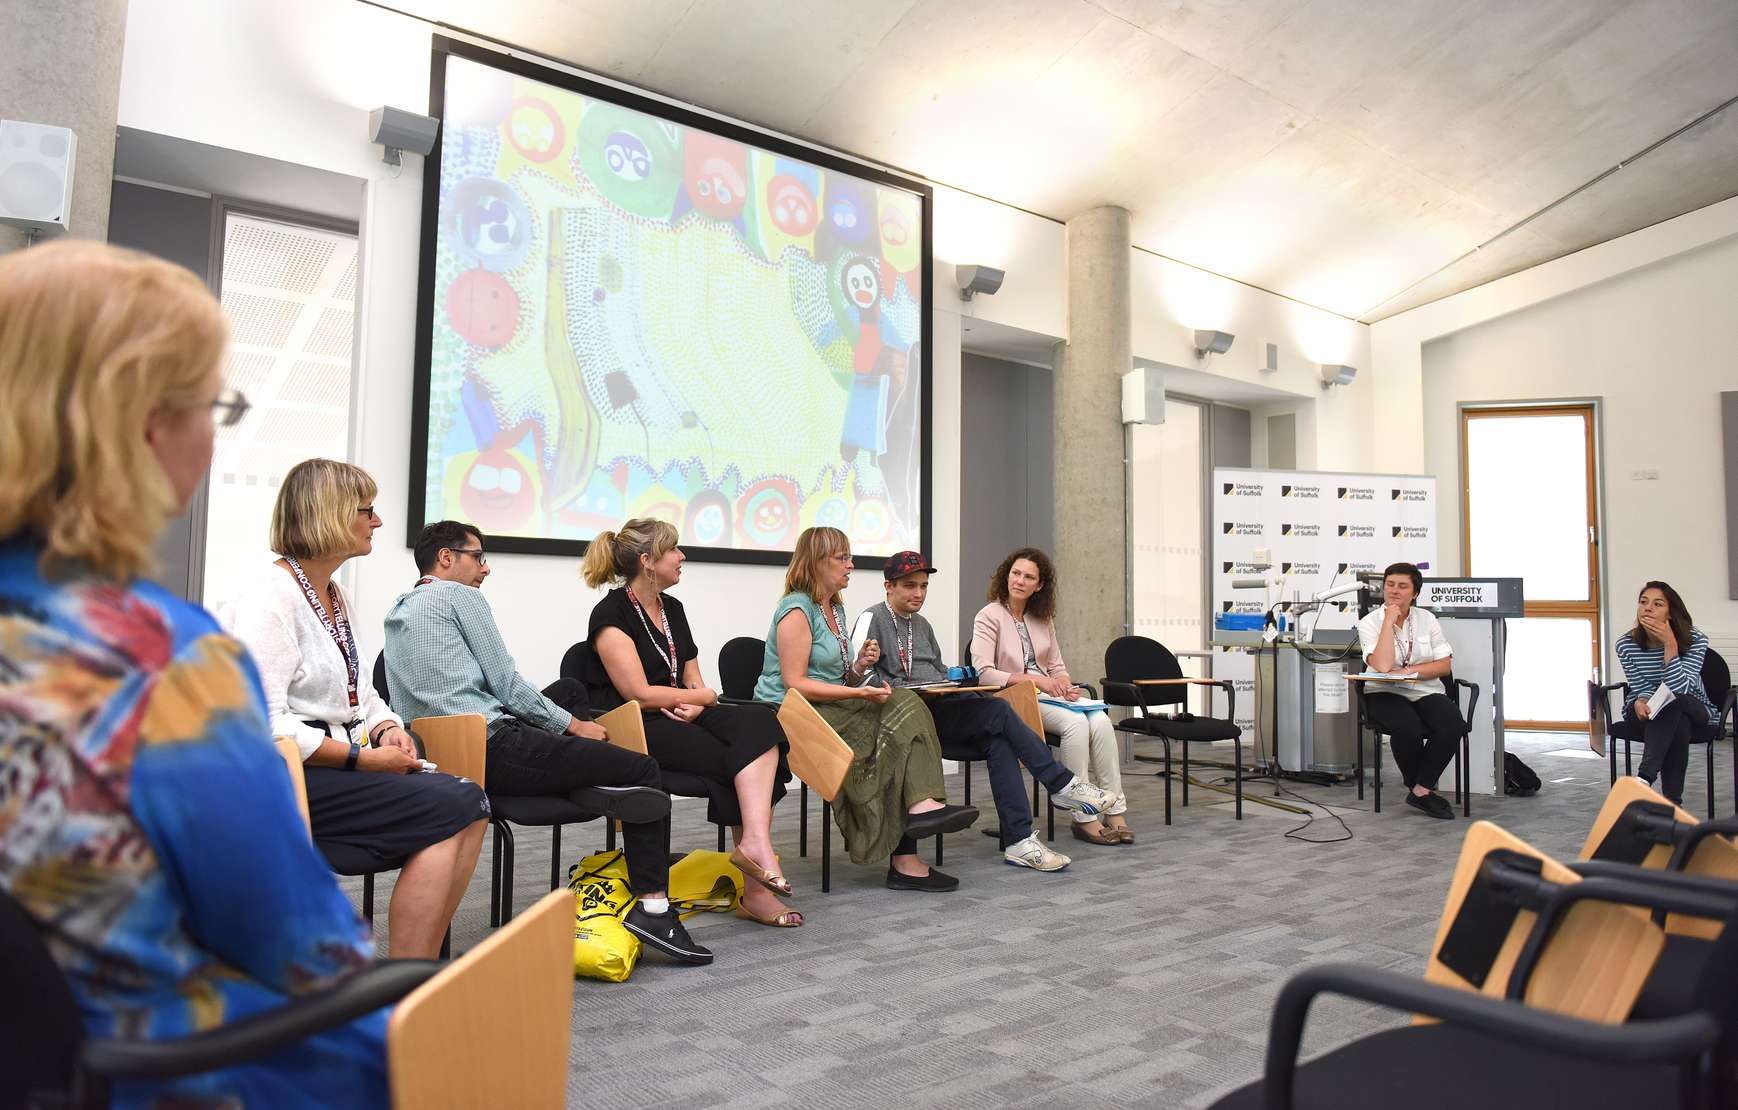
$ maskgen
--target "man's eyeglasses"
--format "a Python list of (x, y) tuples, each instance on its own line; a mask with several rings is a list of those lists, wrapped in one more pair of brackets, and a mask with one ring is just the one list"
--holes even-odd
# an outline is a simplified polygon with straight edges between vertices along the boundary
[(469, 555), (475, 558), (480, 565), (487, 566), (487, 558), (483, 548), (447, 548), (456, 555)]
[(241, 391), (234, 389), (227, 389), (212, 405), (215, 422), (222, 427), (232, 427), (239, 423), (251, 409), (251, 404)]

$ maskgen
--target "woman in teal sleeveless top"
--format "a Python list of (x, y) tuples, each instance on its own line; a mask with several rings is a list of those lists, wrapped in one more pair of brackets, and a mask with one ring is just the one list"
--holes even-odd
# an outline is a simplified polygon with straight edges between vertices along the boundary
[(799, 538), (786, 576), (786, 594), (777, 605), (769, 630), (762, 674), (754, 690), (757, 701), (781, 702), (790, 689), (807, 699), (855, 753), (833, 813), (852, 860), (863, 865), (888, 856), (887, 886), (894, 889), (940, 891), (956, 889), (959, 880), (928, 866), (916, 852), (916, 839), (966, 828), (978, 817), (976, 808), (946, 805), (939, 740), (930, 713), (917, 694), (863, 682), (880, 651), (872, 639), (853, 662), (848, 649), (849, 626), (839, 597), (853, 569), (848, 537), (836, 528), (818, 527), (805, 530)]

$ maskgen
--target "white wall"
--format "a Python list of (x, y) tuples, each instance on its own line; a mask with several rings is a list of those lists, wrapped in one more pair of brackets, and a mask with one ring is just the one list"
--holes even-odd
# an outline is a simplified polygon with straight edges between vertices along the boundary
[[(1738, 604), (1727, 599), (1719, 391), (1737, 388), (1738, 313), (1732, 312), (1732, 290), (1738, 287), (1738, 200), (1729, 200), (1379, 323), (1372, 330), (1383, 452), (1439, 475), (1440, 552), (1446, 572), (1459, 571), (1459, 402), (1597, 398), (1600, 406), (1605, 608), (1612, 633), (1628, 626), (1634, 594), (1644, 580), (1661, 577), (1680, 589), (1699, 625), (1718, 641), (1738, 638)], [(1634, 481), (1632, 470), (1658, 469), (1659, 481)]]
[[(291, 6), (256, 0), (130, 0), (118, 122), (126, 126), (347, 174), (363, 181), (359, 428), (354, 457), (382, 486), (377, 502), (390, 514), (375, 554), (357, 564), (352, 582), (364, 627), (375, 629), (391, 601), (415, 576), (397, 517), (408, 503), (409, 423), (421, 201), (421, 160), (407, 154), (402, 172), (392, 173), (365, 138), (366, 112), (383, 103), (421, 111), (427, 104), (430, 26), (350, 0), (307, 0)], [(1186, 341), (1190, 327), (1220, 327), (1240, 335), (1233, 351), (1200, 368), (1292, 392), (1318, 419), (1300, 422), (1300, 455), (1324, 467), (1357, 467), (1362, 440), (1351, 432), (1370, 406), (1367, 379), (1324, 396), (1314, 382), (1314, 362), (1368, 362), (1368, 328), (1148, 254), (1134, 252), (1135, 354), (1181, 366), (1198, 366)], [(980, 317), (1060, 340), (1066, 336), (1066, 234), (1061, 224), (951, 189), (937, 188), (935, 208), (933, 559), (944, 569), (958, 564), (960, 317)], [(504, 633), (529, 678), (554, 678), (562, 652), (581, 635), (594, 596), (577, 581), (577, 560), (501, 555), (487, 587)], [(708, 664), (717, 646), (733, 635), (761, 635), (782, 582), (782, 568), (690, 563), (681, 592)], [(1000, 266), (1010, 274), (1000, 293), (965, 304), (950, 295), (953, 265), (967, 261)], [(879, 575), (858, 575), (846, 597), (853, 612), (881, 598)], [(931, 597), (938, 614), (957, 611), (958, 575), (938, 575)], [(1281, 373), (1262, 376), (1256, 369), (1266, 340), (1282, 346)], [(945, 651), (957, 651), (951, 619), (935, 622)], [(1302, 440), (1305, 426), (1316, 431), (1309, 455)]]

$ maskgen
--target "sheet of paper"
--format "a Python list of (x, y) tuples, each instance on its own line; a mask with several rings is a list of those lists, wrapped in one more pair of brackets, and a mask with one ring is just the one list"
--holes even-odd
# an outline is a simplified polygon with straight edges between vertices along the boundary
[(1042, 703), (1060, 706), (1064, 708), (1083, 713), (1098, 710), (1107, 710), (1109, 705), (1101, 700), (1083, 698), (1073, 701), (1047, 695), (1040, 695), (1038, 700)]
[(1365, 671), (1348, 677), (1371, 679), (1406, 680), (1415, 680), (1419, 677), (1417, 672), (1412, 672), (1400, 674), (1388, 674), (1379, 672)]
[(1314, 670), (1314, 705), (1316, 713), (1343, 714), (1348, 712), (1349, 684), (1344, 681), (1344, 671), (1337, 665), (1319, 665)]
[(1650, 716), (1656, 715), (1677, 698), (1675, 694), (1663, 681), (1658, 688), (1646, 699), (1649, 707)]

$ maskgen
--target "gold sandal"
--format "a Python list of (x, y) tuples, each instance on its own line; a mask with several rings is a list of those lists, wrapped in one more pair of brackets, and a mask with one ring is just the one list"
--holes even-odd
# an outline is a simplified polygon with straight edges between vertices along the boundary
[(800, 911), (793, 909), (788, 909), (766, 917), (756, 914), (739, 904), (735, 911), (735, 916), (744, 920), (753, 921), (766, 926), (785, 928), (801, 927), (805, 922)]
[[(739, 847), (730, 853), (729, 862), (740, 870), (745, 878), (753, 880), (775, 894), (787, 897), (793, 893), (793, 887), (783, 875), (775, 871), (761, 867), (742, 853)], [(775, 852), (775, 862), (779, 859)]]

